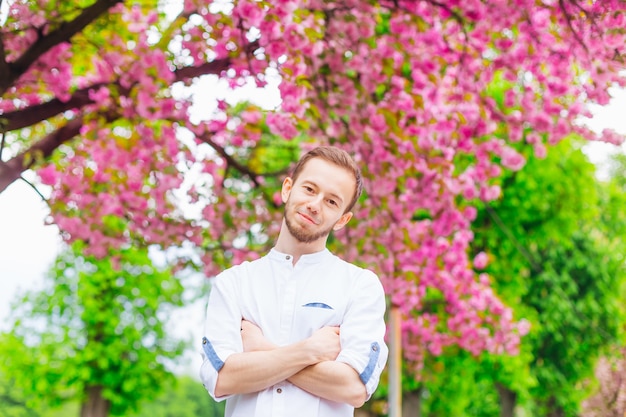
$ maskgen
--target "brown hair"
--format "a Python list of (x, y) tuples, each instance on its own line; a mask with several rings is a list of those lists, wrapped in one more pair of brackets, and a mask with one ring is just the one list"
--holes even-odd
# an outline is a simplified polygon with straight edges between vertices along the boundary
[(320, 158), (332, 163), (351, 172), (355, 178), (355, 191), (352, 199), (344, 212), (349, 212), (354, 206), (362, 193), (363, 187), (362, 177), (360, 170), (351, 156), (345, 150), (330, 146), (321, 146), (315, 148), (303, 155), (292, 170), (291, 178), (295, 182), (297, 178), (303, 169), (306, 162), (314, 158)]

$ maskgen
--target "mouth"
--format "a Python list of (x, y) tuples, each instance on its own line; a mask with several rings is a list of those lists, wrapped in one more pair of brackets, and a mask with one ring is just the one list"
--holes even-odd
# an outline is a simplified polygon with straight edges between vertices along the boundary
[(318, 224), (318, 222), (312, 218), (308, 216), (307, 215), (300, 212), (297, 213), (307, 222), (316, 225)]

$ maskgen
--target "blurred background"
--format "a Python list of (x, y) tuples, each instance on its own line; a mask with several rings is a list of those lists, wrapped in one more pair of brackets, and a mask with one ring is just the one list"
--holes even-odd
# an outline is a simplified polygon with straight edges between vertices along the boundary
[(325, 142), (348, 149), (363, 167), (366, 189), (354, 227), (330, 239), (331, 250), (378, 273), (389, 296), (389, 307), (402, 310), (401, 407), (394, 410), (388, 369), (378, 389), (356, 416), (626, 417), (625, 271), (626, 187), (624, 57), (624, 4), (537, 1), (521, 6), (508, 2), (498, 9), (482, 3), (434, 2), (285, 2), (279, 6), (257, 1), (75, 2), (1, 0), (0, 98), (0, 417), (42, 416), (222, 416), (225, 408), (211, 400), (197, 377), (201, 361), (199, 350), (211, 277), (224, 268), (262, 255), (271, 245), (282, 210), (275, 197), (281, 181), (304, 150)]

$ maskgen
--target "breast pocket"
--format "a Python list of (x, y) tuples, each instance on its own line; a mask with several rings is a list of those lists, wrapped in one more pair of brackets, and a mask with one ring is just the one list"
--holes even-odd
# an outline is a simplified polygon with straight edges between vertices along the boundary
[(325, 326), (339, 326), (341, 323), (341, 316), (337, 309), (329, 303), (322, 301), (307, 301), (298, 307), (298, 319), (300, 327), (304, 329), (308, 329), (308, 335)]

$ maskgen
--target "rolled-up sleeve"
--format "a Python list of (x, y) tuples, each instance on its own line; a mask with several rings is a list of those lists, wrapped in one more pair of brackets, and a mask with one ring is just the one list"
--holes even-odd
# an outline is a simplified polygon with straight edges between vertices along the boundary
[(230, 355), (243, 351), (240, 328), (242, 315), (237, 295), (237, 282), (232, 270), (227, 270), (216, 277), (213, 281), (207, 306), (204, 330), (204, 336), (201, 341), (201, 355), (203, 360), (200, 370), (200, 378), (205, 388), (215, 400), (221, 401), (229, 396), (215, 397), (215, 390), (219, 372)]
[(363, 274), (357, 279), (352, 298), (340, 327), (340, 333), (342, 349), (336, 360), (346, 363), (355, 369), (358, 373), (367, 390), (368, 398), (372, 395), (378, 385), (379, 379), (388, 357), (388, 348), (384, 340), (386, 329), (384, 318), (386, 306), (384, 290), (377, 276), (372, 271), (364, 270)]

